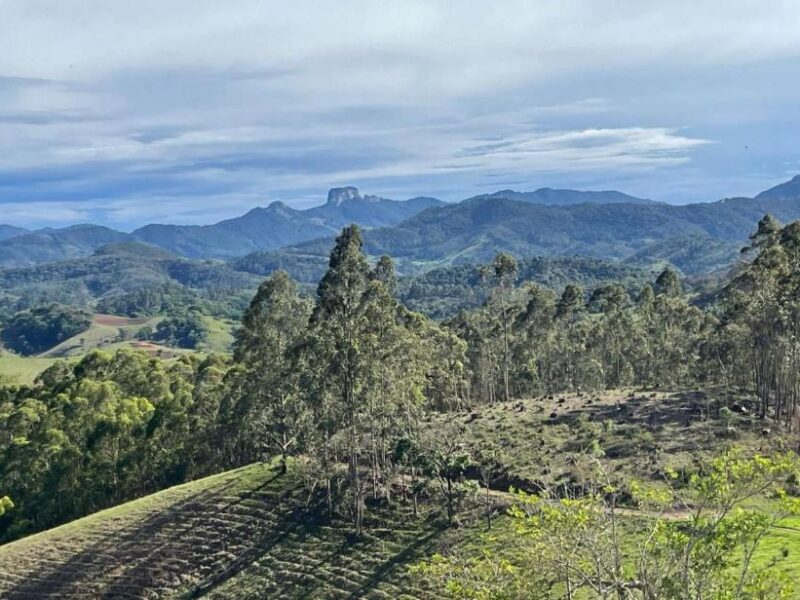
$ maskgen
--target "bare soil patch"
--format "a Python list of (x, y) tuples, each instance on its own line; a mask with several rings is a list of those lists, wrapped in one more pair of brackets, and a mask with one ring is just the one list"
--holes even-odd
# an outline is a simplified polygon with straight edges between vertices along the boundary
[(95, 324), (116, 327), (120, 327), (137, 325), (141, 325), (147, 322), (150, 318), (146, 317), (132, 318), (120, 316), (104, 314), (97, 314), (92, 318)]

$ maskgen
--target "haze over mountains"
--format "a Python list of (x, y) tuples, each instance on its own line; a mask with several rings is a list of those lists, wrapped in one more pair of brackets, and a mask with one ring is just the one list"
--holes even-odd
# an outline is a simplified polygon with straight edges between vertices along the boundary
[(136, 230), (129, 234), (98, 225), (78, 225), (60, 229), (43, 229), (32, 232), (8, 226), (0, 226), (0, 267), (18, 267), (89, 256), (98, 248), (109, 243), (125, 241), (141, 241), (190, 258), (233, 258), (256, 250), (273, 249), (311, 239), (332, 235), (352, 221), (367, 227), (389, 226), (400, 222), (426, 208), (444, 204), (433, 198), (416, 198), (406, 201), (390, 200), (368, 195), (362, 197), (355, 187), (331, 188), (325, 204), (304, 210), (293, 209), (279, 200), (265, 207), (255, 208), (240, 217), (222, 221), (213, 225), (191, 226), (152, 224)]
[(232, 259), (249, 255), (245, 262), (253, 272), (269, 271), (268, 267), (259, 268), (259, 262), (293, 264), (305, 257), (315, 263), (328, 252), (334, 236), (344, 226), (354, 221), (366, 229), (366, 247), (369, 255), (390, 254), (407, 270), (424, 270), (437, 266), (489, 260), (498, 251), (508, 251), (520, 257), (577, 255), (627, 261), (638, 266), (667, 260), (687, 273), (705, 272), (732, 261), (759, 219), (768, 212), (784, 222), (800, 218), (800, 176), (753, 197), (677, 206), (631, 196), (617, 191), (583, 191), (543, 188), (530, 193), (504, 190), (449, 204), (428, 196), (398, 201), (362, 194), (354, 187), (332, 188), (324, 204), (300, 211), (278, 201), (235, 218), (204, 226), (148, 225), (129, 233), (95, 225), (78, 225), (60, 229), (28, 230), (0, 225), (0, 268), (21, 267), (87, 257), (106, 244), (124, 242), (143, 242), (187, 258)]

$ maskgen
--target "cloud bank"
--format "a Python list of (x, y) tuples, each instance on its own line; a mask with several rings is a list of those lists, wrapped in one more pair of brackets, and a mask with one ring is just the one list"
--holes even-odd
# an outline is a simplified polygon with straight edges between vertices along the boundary
[(543, 186), (610, 188), (670, 201), (715, 200), (718, 196), (755, 192), (800, 170), (795, 143), (800, 133), (800, 83), (795, 73), (800, 50), (800, 3), (711, 2), (631, 3), (569, 0), (562, 2), (310, 2), (188, 1), (120, 3), (81, 0), (57, 2), (0, 2), (0, 201), (4, 222), (32, 226), (93, 220), (128, 229), (150, 221), (208, 223), (279, 198), (296, 207), (319, 203), (330, 186), (355, 183), (371, 193), (400, 198), (426, 193), (451, 200), (504, 187), (527, 189)]

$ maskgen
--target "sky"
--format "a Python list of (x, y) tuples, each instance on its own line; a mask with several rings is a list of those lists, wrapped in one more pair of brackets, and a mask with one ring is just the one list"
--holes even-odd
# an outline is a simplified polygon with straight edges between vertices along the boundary
[(320, 204), (330, 186), (355, 185), (363, 192), (399, 200), (424, 194), (451, 201), (506, 188), (524, 191), (545, 187), (618, 190), (679, 204), (752, 194), (800, 174), (800, 4), (797, 0), (684, 0), (627, 2), (599, 0), (396, 1), (150, 0), (0, 0), (0, 222), (33, 228), (94, 222), (126, 230), (151, 222), (212, 223), (279, 199), (298, 209)]

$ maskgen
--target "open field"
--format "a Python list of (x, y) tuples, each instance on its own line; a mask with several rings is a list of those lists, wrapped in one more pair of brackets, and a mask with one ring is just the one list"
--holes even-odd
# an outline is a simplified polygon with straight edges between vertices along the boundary
[[(87, 330), (62, 342), (39, 356), (49, 358), (63, 358), (79, 356), (92, 349), (112, 349), (119, 346), (129, 346), (139, 330), (144, 327), (154, 328), (159, 323), (160, 317), (144, 318), (130, 318), (111, 315), (97, 314), (92, 317), (92, 324)], [(124, 335), (124, 341), (120, 338)]]
[[(63, 342), (39, 356), (46, 358), (56, 358), (77, 357), (92, 349), (114, 350), (128, 347), (144, 351), (153, 356), (159, 356), (166, 359), (195, 351), (186, 349), (168, 347), (157, 343), (136, 341), (135, 336), (144, 327), (155, 329), (162, 317), (132, 318), (102, 314), (97, 314), (92, 317), (92, 324), (89, 329)], [(197, 350), (201, 351), (225, 353), (230, 351), (233, 340), (232, 329), (234, 324), (206, 315), (203, 319), (209, 331), (208, 338)]]
[(235, 326), (232, 322), (204, 315), (203, 320), (208, 330), (208, 338), (202, 345), (205, 350), (212, 352), (225, 353), (230, 352), (234, 340), (232, 332)]
[(18, 384), (31, 384), (39, 374), (53, 364), (56, 359), (43, 357), (24, 357), (5, 351), (0, 356), (0, 378)]
[(226, 353), (230, 351), (233, 340), (232, 332), (234, 325), (230, 322), (206, 316), (204, 320), (209, 330), (208, 340), (196, 350), (172, 348), (159, 344), (135, 339), (137, 332), (144, 327), (155, 328), (161, 317), (132, 318), (102, 314), (97, 314), (92, 317), (92, 324), (87, 330), (65, 341), (40, 355), (25, 357), (7, 351), (0, 354), (0, 375), (12, 383), (23, 384), (31, 384), (38, 375), (59, 359), (77, 359), (90, 350), (99, 349), (112, 352), (122, 348), (129, 348), (146, 352), (150, 355), (168, 359), (198, 351)]
[[(592, 394), (564, 394), (503, 403), (446, 415), (446, 424), (455, 428), (475, 456), (492, 452), (503, 466), (507, 481), (525, 489), (537, 490), (539, 484), (560, 484), (574, 477), (578, 458), (590, 452), (602, 458), (608, 470), (626, 478), (659, 478), (666, 468), (680, 470), (693, 467), (735, 445), (763, 452), (782, 447), (788, 441), (778, 431), (756, 418), (749, 397), (721, 390), (651, 391), (628, 389)], [(733, 408), (731, 416), (726, 421), (719, 416), (721, 407)], [(446, 425), (434, 418), (430, 426), (439, 427)]]

